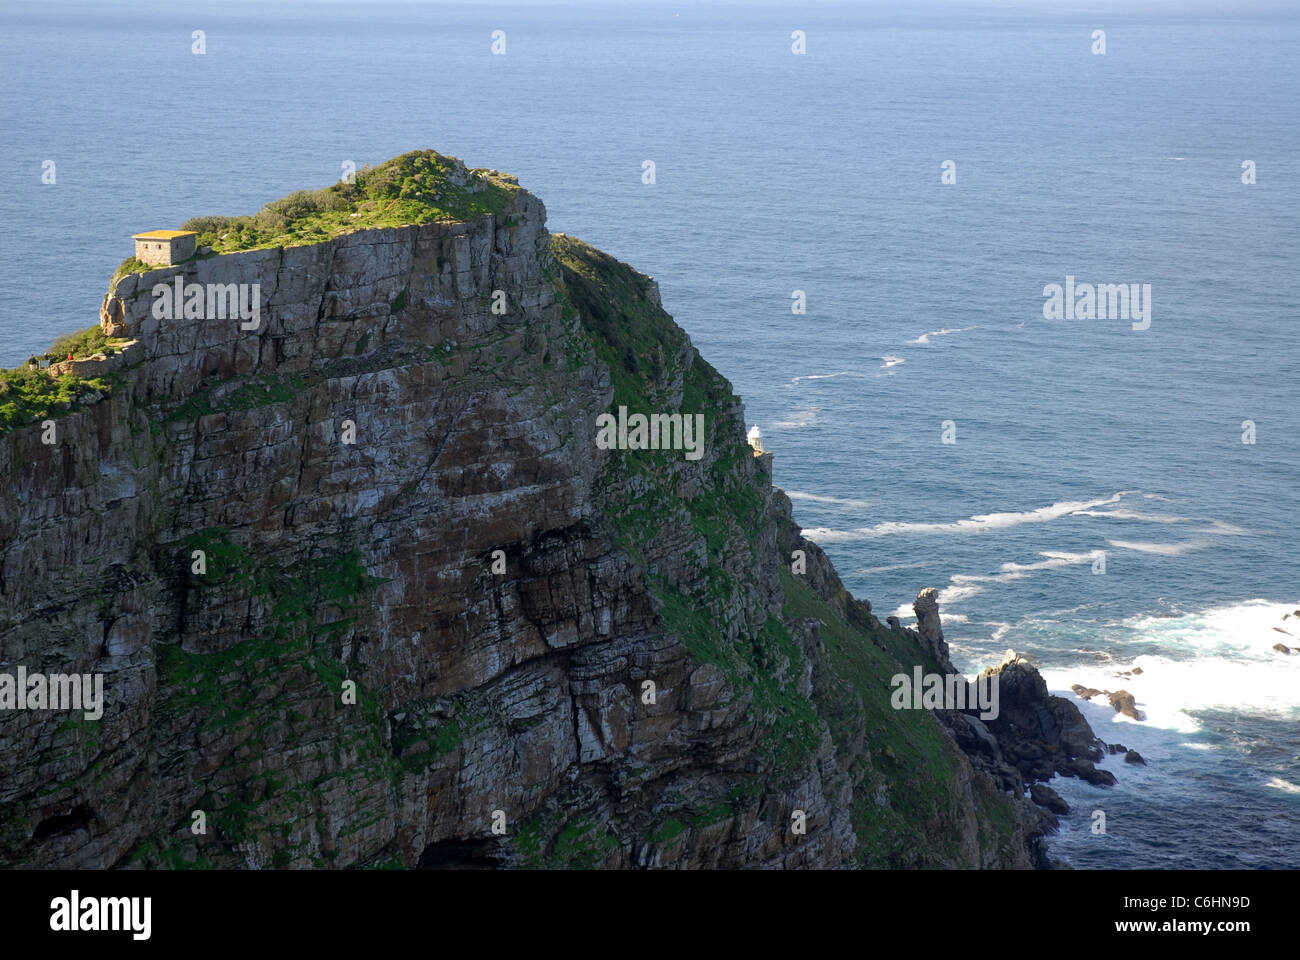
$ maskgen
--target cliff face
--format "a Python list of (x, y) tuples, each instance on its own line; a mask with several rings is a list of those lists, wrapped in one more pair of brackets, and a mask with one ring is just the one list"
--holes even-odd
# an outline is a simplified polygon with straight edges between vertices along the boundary
[[(0, 472), (13, 492), (0, 503), (0, 672), (104, 673), (105, 713), (0, 710), (0, 864), (32, 866), (1029, 866), (1039, 822), (1025, 801), (1000, 792), (930, 712), (891, 710), (889, 676), (938, 661), (919, 634), (887, 628), (847, 594), (821, 550), (800, 537), (787, 500), (746, 444), (742, 404), (661, 308), (654, 282), (580, 242), (547, 233), (542, 202), (516, 187), (502, 209), (460, 221), (360, 230), (310, 245), (231, 253), (116, 280), (101, 310), (104, 328), (136, 341), (104, 367), (110, 393), (56, 416), (57, 443), (43, 443), (39, 424), (0, 436)], [(236, 320), (154, 319), (152, 287), (180, 273), (188, 283), (260, 284), (261, 324), (246, 332)], [(619, 410), (704, 415), (706, 438), (698, 461), (677, 450), (605, 450), (596, 445), (598, 415)], [(790, 572), (795, 550), (805, 554), (807, 571)]]

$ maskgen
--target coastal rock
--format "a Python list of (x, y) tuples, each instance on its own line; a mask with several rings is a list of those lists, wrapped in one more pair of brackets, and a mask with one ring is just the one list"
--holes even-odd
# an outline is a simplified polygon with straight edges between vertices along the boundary
[(949, 648), (944, 639), (941, 620), (939, 615), (938, 590), (932, 587), (928, 587), (919, 592), (913, 606), (918, 621), (916, 629), (925, 648), (929, 650), (941, 664), (949, 664)]
[(1125, 754), (1125, 762), (1146, 765), (1146, 762), (1136, 750), (1128, 750)]
[(1145, 720), (1145, 715), (1137, 707), (1134, 695), (1123, 689), (1113, 692), (1100, 690), (1076, 684), (1070, 688), (1081, 699), (1089, 700), (1100, 695), (1106, 695), (1110, 704), (1117, 712), (1139, 721)]
[(1126, 690), (1120, 690), (1113, 693), (1107, 693), (1111, 706), (1118, 712), (1135, 720), (1141, 721), (1145, 719), (1144, 714), (1137, 708), (1134, 696)]
[[(1060, 774), (1078, 777), (1073, 761), (1081, 757), (1088, 765), (1083, 772), (1090, 782), (1114, 784), (1113, 775), (1093, 769), (1089, 761), (1101, 759), (1105, 749), (1077, 708), (1066, 699), (1048, 694), (1046, 683), (1034, 666), (1009, 649), (998, 666), (986, 668), (980, 676), (996, 680), (998, 687), (998, 717), (977, 720), (969, 691), (966, 696), (967, 711), (941, 710), (938, 715), (977, 770), (984, 772), (1002, 789), (1021, 795), (1026, 787)], [(934, 648), (916, 631), (905, 631), (928, 653)], [(937, 610), (925, 610), (927, 616), (939, 617)]]
[(1285, 655), (1290, 655), (1293, 651), (1288, 647), (1280, 642), (1273, 645), (1272, 650)]
[(1033, 802), (1041, 807), (1045, 807), (1057, 814), (1067, 814), (1070, 810), (1068, 803), (1054, 790), (1044, 784), (1034, 783), (1029, 786), (1030, 795)]
[(1117, 781), (1114, 775), (1105, 770), (1098, 769), (1090, 759), (1083, 757), (1077, 757), (1072, 759), (1058, 763), (1057, 771), (1066, 776), (1076, 777), (1096, 786), (1113, 786)]
[(997, 678), (999, 685), (999, 717), (985, 722), (1007, 757), (1013, 761), (1027, 783), (1049, 779), (1055, 772), (1070, 771), (1069, 775), (1078, 775), (1072, 765), (1074, 759), (1099, 760), (1104, 754), (1103, 745), (1074, 704), (1063, 698), (1049, 694), (1044, 679), (1035, 667), (1013, 651), (1008, 651), (997, 667), (986, 668), (982, 675)]

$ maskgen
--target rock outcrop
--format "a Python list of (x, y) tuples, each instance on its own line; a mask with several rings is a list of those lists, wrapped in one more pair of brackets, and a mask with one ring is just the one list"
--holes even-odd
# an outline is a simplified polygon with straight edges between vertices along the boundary
[[(103, 370), (109, 393), (59, 414), (54, 445), (35, 424), (0, 435), (0, 472), (13, 494), (0, 503), (0, 669), (104, 675), (104, 715), (0, 709), (0, 864), (38, 867), (189, 866), (232, 867), (1025, 867), (1044, 864), (1041, 822), (1022, 785), (1095, 748), (1085, 723), (1047, 697), (1036, 671), (1018, 661), (1001, 665), (1003, 716), (992, 723), (889, 708), (888, 677), (915, 664), (948, 663), (933, 590), (917, 598), (920, 631), (890, 630), (845, 590), (824, 552), (802, 536), (764, 458), (747, 447), (742, 404), (663, 311), (654, 281), (577, 240), (547, 234), (542, 202), (516, 187), (494, 211), (465, 219), (359, 230), (295, 246), (239, 251), (115, 279), (100, 311), (107, 332), (135, 339)], [(698, 461), (677, 450), (601, 449), (596, 418), (621, 406), (643, 413), (705, 414), (706, 439)], [(251, 330), (232, 317), (156, 317), (154, 289), (180, 276), (183, 284), (258, 285), (262, 314)], [(457, 189), (472, 189), (474, 176), (457, 165)]]
[(941, 620), (939, 615), (938, 592), (934, 587), (928, 587), (919, 592), (913, 607), (918, 623), (916, 628), (925, 649), (941, 663), (950, 663), (948, 646), (944, 639)]
[[(1105, 695), (1115, 711), (1138, 721), (1145, 721), (1145, 714), (1137, 707), (1135, 695), (1123, 689), (1114, 692), (1101, 690), (1084, 686), (1080, 684), (1075, 684), (1070, 688), (1081, 699), (1090, 700), (1095, 697)], [(1134, 674), (1141, 672), (1140, 668), (1135, 668)]]

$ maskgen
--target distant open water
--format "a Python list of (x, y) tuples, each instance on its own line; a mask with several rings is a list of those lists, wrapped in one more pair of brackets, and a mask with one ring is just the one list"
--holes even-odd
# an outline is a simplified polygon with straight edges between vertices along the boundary
[[(934, 584), (958, 665), (971, 673), (1013, 648), (1036, 659), (1057, 693), (1075, 683), (1134, 692), (1149, 719), (1135, 724), (1102, 705), (1080, 704), (1101, 738), (1139, 749), (1149, 767), (1106, 761), (1121, 782), (1108, 791), (1071, 780), (1052, 781), (1075, 808), (1051, 849), (1077, 867), (1293, 867), (1300, 863), (1300, 659), (1271, 652), (1273, 642), (1300, 646), (1300, 570), (1295, 297), (1300, 140), (1294, 114), (1300, 29), (1293, 14), (1235, 19), (1132, 12), (1042, 14), (974, 5), (866, 12), (839, 6), (566, 6), (158, 3), (0, 6), (1, 189), (11, 229), (0, 233), (0, 362), (14, 366), (64, 332), (92, 325), (112, 270), (131, 251), (130, 234), (204, 213), (244, 214), (294, 189), (328, 185), (349, 159), (359, 166), (424, 146), (513, 173), (548, 204), (551, 229), (580, 236), (659, 279), (666, 307), (743, 396), (802, 524), (827, 550), (850, 588), (885, 616)], [(1042, 288), (1070, 274), (1082, 282), (1152, 284), (1153, 323), (1140, 333), (1123, 320), (1045, 321)], [(1107, 29), (1107, 55), (1090, 54), (1092, 29)], [(791, 30), (807, 30), (808, 54), (790, 54)], [(489, 55), (494, 29), (507, 31), (507, 55)], [(806, 291), (808, 314), (791, 315), (792, 290)], [(56, 160), (57, 185), (40, 184), (43, 160)], [(205, 29), (207, 54), (190, 54), (192, 30)], [(955, 160), (957, 184), (940, 184), (940, 163)], [(1106, 835), (1090, 832), (1093, 809), (1107, 813)], [(1240, 183), (1244, 159), (1257, 163), (1258, 183)], [(656, 162), (657, 183), (640, 183), (644, 159)], [(940, 443), (943, 420), (956, 423), (956, 444)], [(1256, 422), (1257, 444), (1240, 442), (1245, 419)], [(1095, 551), (1106, 551), (1106, 574), (1093, 574)]]

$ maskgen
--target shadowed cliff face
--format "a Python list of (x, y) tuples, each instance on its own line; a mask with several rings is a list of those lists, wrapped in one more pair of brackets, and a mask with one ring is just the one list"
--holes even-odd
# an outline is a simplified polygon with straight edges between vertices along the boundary
[[(515, 187), (501, 210), (461, 221), (361, 230), (314, 244), (227, 254), (116, 280), (101, 310), (104, 328), (137, 341), (106, 365), (107, 396), (58, 415), (54, 445), (36, 424), (0, 436), (0, 470), (12, 492), (0, 505), (0, 672), (104, 673), (105, 710), (97, 722), (70, 711), (0, 711), (0, 864), (35, 866), (674, 866), (1028, 866), (1037, 819), (971, 764), (930, 712), (889, 709), (889, 676), (935, 658), (917, 635), (886, 628), (847, 594), (821, 550), (802, 539), (765, 460), (746, 446), (742, 404), (661, 308), (654, 281), (576, 240), (547, 234), (542, 202)], [(621, 407), (648, 414), (704, 414), (706, 439), (698, 461), (677, 450), (602, 450), (596, 443), (598, 416)], [(238, 319), (155, 319), (152, 289), (181, 273), (186, 283), (259, 284), (259, 328), (242, 331)], [(792, 552), (804, 551), (807, 571), (791, 573)], [(195, 810), (205, 812), (207, 833), (191, 832)]]

